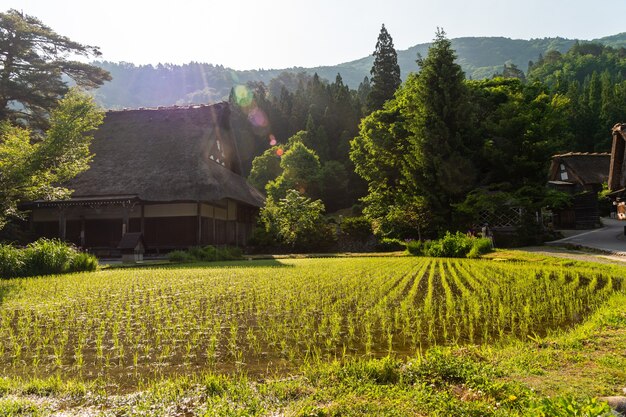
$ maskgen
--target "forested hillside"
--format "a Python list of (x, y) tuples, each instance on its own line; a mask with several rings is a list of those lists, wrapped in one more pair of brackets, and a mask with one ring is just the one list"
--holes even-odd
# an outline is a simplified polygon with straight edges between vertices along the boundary
[[(146, 107), (165, 105), (211, 102), (226, 99), (233, 85), (246, 83), (250, 81), (260, 81), (267, 84), (284, 71), (296, 73), (304, 72), (310, 75), (317, 73), (322, 79), (333, 80), (339, 72), (345, 84), (355, 90), (367, 75), (369, 78), (374, 58), (370, 56), (358, 60), (337, 65), (311, 68), (266, 69), (239, 71), (216, 65), (201, 63), (191, 63), (182, 65), (160, 64), (156, 66), (148, 65), (138, 66), (128, 63), (97, 62), (96, 64), (111, 73), (113, 80), (97, 90), (97, 99), (105, 108)], [(491, 77), (494, 73), (501, 72), (505, 63), (512, 63), (525, 72), (530, 61), (538, 61), (539, 55), (553, 49), (565, 54), (574, 44), (575, 40), (559, 38), (550, 38), (527, 40), (516, 40), (500, 37), (467, 37), (452, 39), (452, 47), (457, 51), (459, 63), (469, 79), (479, 79)], [(398, 63), (401, 69), (401, 75), (404, 81), (408, 74), (418, 70), (416, 59), (418, 54), (425, 56), (431, 43), (424, 43), (398, 52)], [(618, 47), (626, 44), (626, 32), (597, 40), (597, 42)]]

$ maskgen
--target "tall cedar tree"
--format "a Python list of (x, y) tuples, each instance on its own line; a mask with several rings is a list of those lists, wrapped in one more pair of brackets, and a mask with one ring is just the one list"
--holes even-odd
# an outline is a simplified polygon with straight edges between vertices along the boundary
[(410, 96), (405, 98), (410, 102), (412, 97), (414, 101), (415, 115), (412, 119), (412, 133), (409, 137), (411, 152), (407, 155), (408, 163), (403, 173), (406, 180), (414, 185), (418, 195), (424, 196), (443, 222), (448, 224), (452, 219), (452, 205), (460, 200), (474, 183), (475, 171), (471, 161), (469, 135), (471, 129), (468, 97), (464, 74), (460, 67), (455, 61), (456, 55), (443, 30), (438, 29), (433, 44), (429, 49), (427, 57), (418, 59), (421, 70), (418, 76), (412, 80), (405, 91)]
[(377, 41), (376, 48), (373, 54), (375, 58), (374, 63), (370, 72), (372, 76), (370, 81), (371, 85), (371, 90), (368, 95), (368, 109), (370, 112), (381, 109), (386, 101), (393, 98), (395, 92), (401, 84), (401, 79), (400, 68), (397, 61), (397, 53), (394, 47), (392, 39), (383, 24)]
[(69, 76), (78, 86), (90, 88), (96, 87), (111, 79), (108, 72), (88, 64), (72, 60), (71, 56), (100, 56), (99, 48), (78, 43), (58, 34), (36, 18), (15, 10), (10, 10), (5, 13), (0, 13), (0, 121), (8, 121), (41, 129), (47, 128), (49, 112), (57, 105), (57, 101), (68, 92), (68, 87), (62, 76)]
[(470, 131), (468, 98), (463, 74), (459, 66), (454, 62), (455, 56), (450, 44), (442, 31), (438, 31), (437, 36), (425, 59), (418, 60), (422, 69), (419, 75), (410, 74), (407, 81), (384, 109), (374, 112), (362, 120), (360, 134), (351, 143), (351, 158), (354, 163), (356, 172), (368, 182), (368, 195), (362, 200), (365, 204), (364, 214), (372, 220), (379, 234), (403, 237), (418, 237), (421, 229), (427, 226), (431, 229), (443, 229), (451, 226), (453, 204), (463, 200), (464, 193), (471, 189), (475, 176), (466, 141)]

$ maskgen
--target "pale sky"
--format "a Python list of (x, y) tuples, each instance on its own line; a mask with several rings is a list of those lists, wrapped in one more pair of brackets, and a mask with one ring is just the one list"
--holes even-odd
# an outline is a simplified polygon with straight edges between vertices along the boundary
[(100, 47), (103, 59), (141, 64), (203, 62), (239, 69), (306, 67), (337, 64), (361, 58), (372, 53), (382, 23), (386, 25), (397, 49), (406, 49), (416, 44), (431, 41), (438, 26), (444, 28), (449, 38), (468, 36), (500, 36), (523, 39), (561, 36), (568, 38), (591, 39), (625, 32), (626, 0), (429, 0), (320, 0), (305, 2), (297, 0), (167, 0), (103, 0), (0, 0), (0, 12), (15, 8), (38, 18), (57, 32), (79, 42)]

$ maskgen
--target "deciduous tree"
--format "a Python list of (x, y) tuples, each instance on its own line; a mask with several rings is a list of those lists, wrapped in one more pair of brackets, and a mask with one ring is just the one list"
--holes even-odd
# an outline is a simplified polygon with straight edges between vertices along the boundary
[(0, 229), (9, 217), (20, 215), (17, 208), (19, 202), (26, 200), (45, 199), (61, 199), (66, 197), (72, 192), (61, 184), (87, 169), (91, 156), (88, 148), (93, 136), (89, 134), (103, 121), (103, 116), (90, 97), (75, 90), (71, 90), (59, 103), (57, 108), (52, 111), (50, 119), (50, 127), (40, 140), (34, 141), (30, 129), (12, 125), (6, 121), (0, 122)]

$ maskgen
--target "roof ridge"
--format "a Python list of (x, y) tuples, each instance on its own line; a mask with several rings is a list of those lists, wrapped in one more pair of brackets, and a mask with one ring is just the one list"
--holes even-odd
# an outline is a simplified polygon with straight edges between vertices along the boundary
[(612, 154), (609, 152), (568, 152), (566, 153), (553, 155), (552, 158), (568, 156), (609, 156)]
[(204, 104), (173, 105), (167, 106), (145, 107), (130, 108), (114, 109), (109, 109), (105, 112), (110, 113), (119, 113), (123, 112), (144, 111), (176, 110), (185, 110), (205, 108), (222, 106), (228, 104), (225, 100), (220, 102)]

